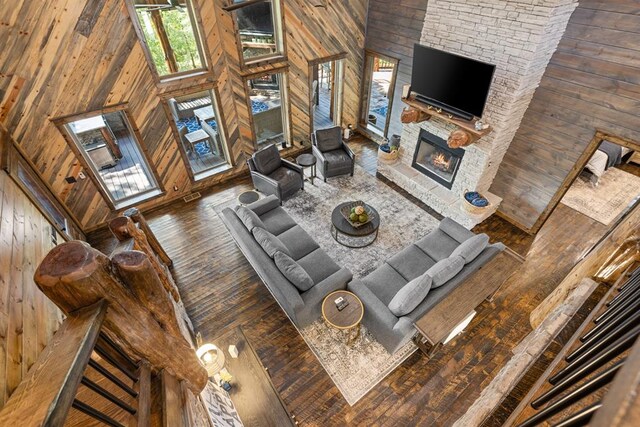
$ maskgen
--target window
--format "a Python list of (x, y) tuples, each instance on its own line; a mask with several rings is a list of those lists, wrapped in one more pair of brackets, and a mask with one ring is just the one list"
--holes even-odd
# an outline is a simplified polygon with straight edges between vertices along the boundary
[(246, 80), (248, 95), (252, 117), (254, 134), (257, 146), (275, 143), (281, 145), (289, 141), (289, 125), (287, 105), (286, 77), (285, 73), (277, 73), (273, 74), (267, 74)]
[(242, 58), (245, 64), (280, 56), (284, 53), (281, 24), (282, 20), (279, 0), (266, 0), (259, 2), (248, 2), (244, 0), (234, 0), (231, 8), (235, 9), (235, 18), (238, 30), (238, 37), (242, 52)]
[(196, 180), (201, 179), (230, 168), (229, 159), (224, 132), (219, 119), (220, 115), (213, 90), (207, 90), (178, 96), (167, 97), (167, 105), (178, 135), (178, 140), (181, 147), (181, 151), (191, 171), (191, 176)]
[(132, 0), (138, 25), (137, 30), (147, 48), (147, 55), (157, 74), (161, 77), (204, 70), (206, 66), (195, 19), (190, 0), (175, 0), (150, 2), (146, 0)]
[(383, 137), (387, 136), (389, 127), (391, 110), (393, 105), (394, 91), (397, 69), (397, 60), (372, 53), (367, 52), (365, 58), (364, 92), (361, 123), (366, 129), (376, 135)]
[(122, 109), (111, 112), (85, 115), (81, 118), (66, 120), (64, 128), (70, 137), (75, 152), (83, 158), (92, 177), (107, 200), (116, 209), (120, 209), (161, 194), (160, 189), (140, 146), (127, 115)]

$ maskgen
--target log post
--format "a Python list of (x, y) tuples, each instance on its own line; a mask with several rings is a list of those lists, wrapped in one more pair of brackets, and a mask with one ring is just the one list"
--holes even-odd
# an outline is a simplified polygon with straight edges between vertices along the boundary
[(144, 233), (150, 245), (162, 262), (170, 268), (171, 268), (173, 264), (172, 259), (168, 255), (149, 226), (139, 209), (134, 207), (124, 211), (123, 216), (130, 217), (139, 227)]
[(170, 293), (176, 302), (180, 300), (180, 296), (172, 276), (165, 264), (158, 258), (157, 253), (150, 244), (144, 231), (137, 227), (132, 218), (125, 216), (117, 217), (110, 221), (109, 228), (117, 239), (122, 242), (132, 238), (134, 242), (133, 249), (141, 251), (147, 254), (166, 291)]
[[(187, 384), (194, 392), (199, 393), (207, 383), (207, 374), (197, 357), (194, 350), (181, 333), (176, 334), (175, 328), (165, 327), (169, 324), (176, 324), (174, 311), (160, 313), (155, 307), (156, 313), (148, 306), (150, 298), (157, 305), (167, 307), (174, 303), (167, 301), (161, 304), (157, 301), (163, 297), (163, 293), (158, 290), (157, 282), (151, 280), (136, 284), (133, 288), (114, 274), (114, 267), (109, 258), (83, 241), (70, 241), (57, 246), (49, 252), (37, 269), (34, 278), (36, 283), (43, 293), (66, 313), (91, 305), (104, 298), (110, 304), (104, 324), (103, 332), (135, 360), (146, 359), (156, 369), (168, 369)], [(127, 265), (125, 255), (121, 255), (123, 259), (119, 260), (118, 269), (129, 272), (136, 269)], [(145, 292), (144, 286), (151, 286), (146, 292), (155, 296), (142, 300), (137, 295)], [(137, 275), (132, 273), (124, 276), (130, 280)]]

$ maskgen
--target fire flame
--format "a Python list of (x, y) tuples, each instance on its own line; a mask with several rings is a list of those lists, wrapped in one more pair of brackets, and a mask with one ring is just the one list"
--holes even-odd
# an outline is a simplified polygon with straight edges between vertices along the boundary
[(451, 158), (447, 159), (447, 157), (441, 152), (431, 157), (433, 158), (432, 159), (432, 163), (436, 166), (440, 167), (446, 170), (448, 170), (450, 166), (451, 162)]

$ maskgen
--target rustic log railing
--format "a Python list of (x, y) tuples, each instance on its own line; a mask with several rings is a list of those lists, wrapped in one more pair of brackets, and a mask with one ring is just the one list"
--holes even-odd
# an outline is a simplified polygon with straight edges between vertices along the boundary
[(637, 338), (640, 334), (640, 267), (630, 274), (624, 276), (613, 286), (541, 377), (505, 425), (528, 427), (542, 425), (565, 426), (640, 426), (640, 342)]

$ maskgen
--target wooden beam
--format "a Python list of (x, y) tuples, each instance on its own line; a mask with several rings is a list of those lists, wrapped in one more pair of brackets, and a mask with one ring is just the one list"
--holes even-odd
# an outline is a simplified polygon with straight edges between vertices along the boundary
[(147, 240), (154, 251), (159, 257), (163, 263), (169, 267), (172, 267), (173, 262), (160, 243), (157, 239), (154, 232), (152, 231), (143, 215), (138, 208), (133, 207), (125, 211), (123, 215), (131, 218), (145, 234)]
[(99, 300), (95, 304), (71, 313), (67, 318), (37, 361), (15, 391), (0, 413), (0, 426), (54, 426), (63, 425), (76, 394), (79, 385), (96, 342), (107, 311), (107, 301)]
[(194, 392), (199, 393), (207, 383), (207, 373), (200, 363), (192, 347), (182, 334), (176, 334), (173, 328), (166, 327), (176, 320), (174, 312), (159, 312), (147, 306), (147, 300), (142, 300), (137, 296), (143, 291), (139, 286), (149, 286), (145, 291), (156, 298), (169, 298), (164, 289), (154, 280), (134, 284), (126, 282), (131, 276), (119, 277), (113, 272), (135, 269), (135, 263), (129, 263), (134, 257), (127, 257), (125, 251), (117, 255), (116, 264), (103, 254), (82, 241), (72, 241), (56, 246), (44, 259), (36, 271), (34, 278), (39, 288), (59, 307), (66, 312), (90, 305), (103, 298), (109, 302), (110, 309), (105, 320), (103, 332), (118, 345), (133, 359), (146, 359), (156, 369), (170, 369), (180, 380), (184, 380)]
[(176, 378), (165, 370), (161, 372), (163, 420), (163, 427), (187, 427), (184, 418), (184, 408), (180, 383), (177, 378)]
[(151, 369), (149, 363), (145, 360), (141, 360), (138, 373), (139, 378), (134, 387), (138, 394), (138, 404), (137, 411), (130, 425), (132, 427), (145, 427), (151, 425), (150, 416), (151, 418)]
[(152, 23), (157, 34), (163, 50), (165, 54), (165, 60), (169, 69), (170, 73), (175, 73), (179, 72), (179, 68), (172, 48), (167, 34), (159, 10), (151, 10), (150, 13)]

